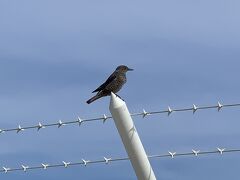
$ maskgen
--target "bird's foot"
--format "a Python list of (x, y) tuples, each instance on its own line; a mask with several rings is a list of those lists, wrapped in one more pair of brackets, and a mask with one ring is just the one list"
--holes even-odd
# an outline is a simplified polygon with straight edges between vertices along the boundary
[(117, 93), (116, 95), (117, 97), (124, 101), (123, 97), (122, 99), (121, 96), (120, 97)]

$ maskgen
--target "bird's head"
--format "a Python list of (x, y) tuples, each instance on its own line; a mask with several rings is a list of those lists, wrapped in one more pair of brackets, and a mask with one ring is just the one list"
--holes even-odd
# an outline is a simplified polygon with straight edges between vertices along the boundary
[(132, 71), (134, 70), (124, 65), (121, 65), (117, 67), (116, 70), (117, 71), (125, 73), (128, 71)]

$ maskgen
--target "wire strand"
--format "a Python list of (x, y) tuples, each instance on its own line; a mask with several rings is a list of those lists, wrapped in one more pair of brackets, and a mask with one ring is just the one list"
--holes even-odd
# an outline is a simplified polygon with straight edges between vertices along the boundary
[[(48, 127), (52, 127), (54, 126), (59, 128), (66, 125), (73, 124), (77, 124), (81, 127), (82, 123), (86, 123), (96, 121), (103, 121), (103, 124), (106, 120), (111, 119), (112, 119), (112, 116), (108, 116), (104, 114), (103, 115), (102, 117), (101, 117), (85, 119), (81, 119), (80, 117), (77, 117), (77, 120), (63, 122), (60, 120), (56, 123), (42, 124), (40, 121), (38, 125), (28, 126), (23, 127), (20, 125), (16, 128), (4, 129), (0, 129), (0, 134), (7, 132), (14, 131), (18, 133), (25, 130), (36, 129), (39, 131), (41, 129)], [(142, 116), (143, 118), (149, 115), (163, 114), (167, 112), (168, 116), (173, 112), (181, 112), (192, 111), (194, 115), (198, 110), (216, 109), (219, 111), (223, 108), (230, 108), (240, 106), (240, 103), (230, 104), (226, 104), (224, 105), (219, 102), (218, 101), (217, 105), (207, 106), (203, 106), (199, 107), (194, 104), (193, 105), (191, 108), (171, 109), (172, 108), (168, 107), (167, 110), (154, 111), (150, 111), (148, 112), (143, 109), (143, 111), (138, 113), (132, 113), (131, 116), (133, 117), (138, 116)]]
[[(111, 162), (126, 161), (131, 159), (127, 157), (113, 158), (109, 158), (103, 157), (103, 159), (95, 160), (88, 160), (82, 159), (81, 161), (77, 162), (68, 162), (62, 161), (62, 163), (58, 163), (50, 165), (51, 164), (43, 163), (38, 166), (33, 166), (21, 165), (20, 167), (16, 168), (3, 167), (1, 171), (0, 169), (0, 173), (6, 173), (16, 171), (21, 171), (26, 172), (30, 170), (45, 169), (45, 170), (49, 168), (58, 168), (63, 167), (67, 168), (73, 166), (81, 165), (83, 166), (87, 166), (90, 164), (110, 164)], [(150, 159), (154, 159), (165, 158), (169, 157), (172, 159), (179, 156), (196, 156), (203, 155), (218, 154), (222, 155), (226, 153), (235, 153), (240, 152), (240, 149), (230, 149), (220, 148), (216, 148), (216, 150), (209, 151), (205, 151), (195, 150), (193, 148), (191, 152), (187, 152), (181, 153), (167, 151), (169, 152), (166, 154), (148, 155), (149, 160)]]

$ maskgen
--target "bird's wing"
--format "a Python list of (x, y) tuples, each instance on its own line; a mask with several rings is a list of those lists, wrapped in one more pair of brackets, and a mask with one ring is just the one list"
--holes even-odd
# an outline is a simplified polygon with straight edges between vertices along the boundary
[(104, 88), (116, 78), (116, 74), (117, 73), (113, 72), (106, 81), (95, 90), (91, 93), (93, 93), (103, 90)]

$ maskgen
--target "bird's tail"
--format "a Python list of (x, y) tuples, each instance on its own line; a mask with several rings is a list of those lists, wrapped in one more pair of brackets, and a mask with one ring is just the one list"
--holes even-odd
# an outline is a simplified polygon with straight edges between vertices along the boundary
[(89, 104), (98, 99), (102, 97), (103, 96), (99, 96), (98, 94), (94, 96), (87, 101), (85, 102), (88, 104)]

